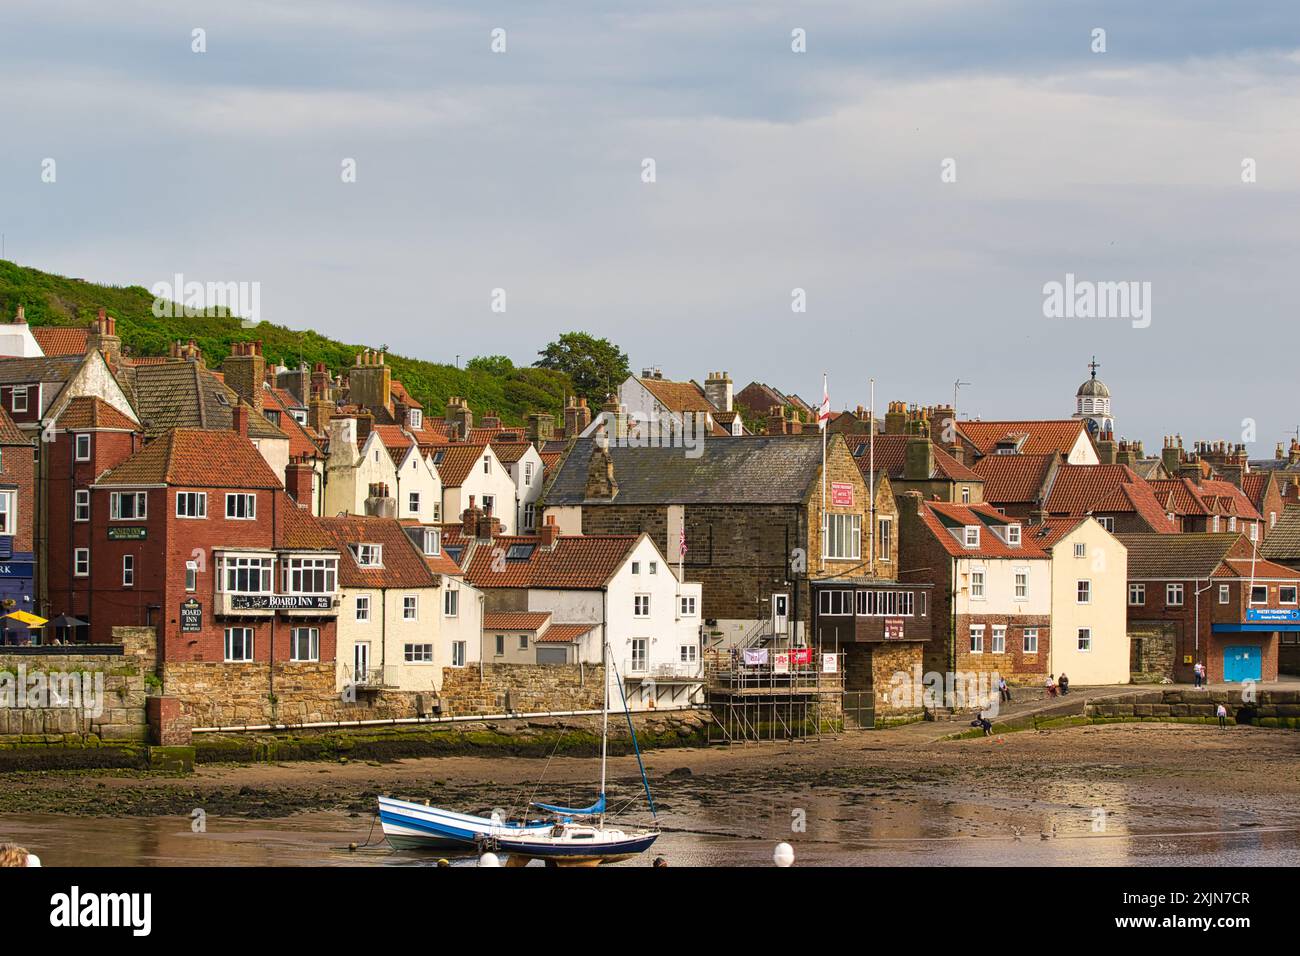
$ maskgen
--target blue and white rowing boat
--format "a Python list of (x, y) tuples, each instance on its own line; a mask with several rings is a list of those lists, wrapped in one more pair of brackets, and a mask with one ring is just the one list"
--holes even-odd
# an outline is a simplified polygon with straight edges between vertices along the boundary
[(380, 796), (378, 800), (381, 826), (390, 845), (397, 849), (471, 848), (483, 838), (505, 837), (533, 832), (550, 832), (554, 822), (542, 821), (514, 822), (459, 813), (431, 806)]

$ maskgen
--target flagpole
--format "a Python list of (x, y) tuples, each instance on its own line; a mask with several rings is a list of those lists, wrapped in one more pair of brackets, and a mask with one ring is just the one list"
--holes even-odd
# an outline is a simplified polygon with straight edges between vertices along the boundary
[(874, 480), (874, 378), (870, 378), (869, 439), (869, 527), (868, 531), (869, 543), (869, 567), (871, 577), (875, 577), (874, 539), (876, 531)]
[(827, 414), (828, 386), (827, 375), (824, 371), (823, 380), (823, 401), (822, 406), (819, 410), (819, 426), (822, 433), (822, 478), (821, 501), (821, 541), (819, 567), (823, 571), (825, 567), (826, 537), (828, 530), (827, 524), (826, 491), (827, 480), (826, 471), (826, 441), (828, 421)]

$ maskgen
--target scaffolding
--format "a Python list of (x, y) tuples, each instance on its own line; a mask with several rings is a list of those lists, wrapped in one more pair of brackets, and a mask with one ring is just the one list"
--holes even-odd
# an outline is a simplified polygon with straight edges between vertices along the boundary
[(706, 730), (709, 742), (737, 743), (766, 740), (799, 740), (844, 732), (844, 653), (822, 653), (813, 648), (765, 649), (766, 654), (750, 654), (753, 663), (745, 663), (744, 649), (734, 648), (715, 655), (706, 668), (708, 704), (713, 717)]

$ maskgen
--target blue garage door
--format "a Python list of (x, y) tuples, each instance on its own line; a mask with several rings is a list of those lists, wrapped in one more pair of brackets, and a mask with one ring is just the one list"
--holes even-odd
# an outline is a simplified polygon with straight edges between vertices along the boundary
[(1224, 679), (1228, 682), (1239, 682), (1247, 680), (1262, 681), (1262, 650), (1256, 646), (1228, 646), (1224, 652)]

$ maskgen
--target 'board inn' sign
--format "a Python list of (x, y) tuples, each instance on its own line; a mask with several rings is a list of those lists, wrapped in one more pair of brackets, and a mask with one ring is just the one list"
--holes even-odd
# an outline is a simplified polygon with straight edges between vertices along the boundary
[(302, 609), (327, 610), (332, 609), (333, 603), (331, 596), (314, 596), (264, 594), (260, 595), (232, 595), (231, 606), (235, 609), (262, 610), (283, 610)]

